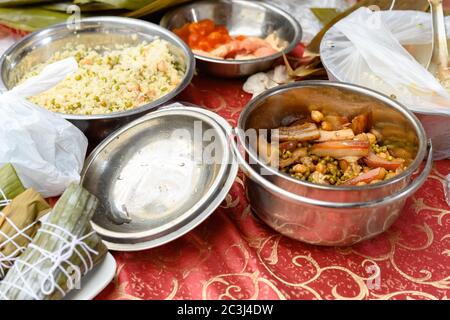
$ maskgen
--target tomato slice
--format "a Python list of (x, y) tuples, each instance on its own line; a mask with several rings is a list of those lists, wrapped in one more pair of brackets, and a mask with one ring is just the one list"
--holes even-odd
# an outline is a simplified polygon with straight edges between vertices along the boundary
[(211, 19), (205, 19), (200, 21), (186, 24), (183, 27), (172, 30), (184, 41), (189, 45), (191, 49), (195, 49), (204, 51), (209, 52), (221, 45), (229, 42), (233, 40), (231, 36), (230, 36), (226, 27), (221, 25), (216, 25)]

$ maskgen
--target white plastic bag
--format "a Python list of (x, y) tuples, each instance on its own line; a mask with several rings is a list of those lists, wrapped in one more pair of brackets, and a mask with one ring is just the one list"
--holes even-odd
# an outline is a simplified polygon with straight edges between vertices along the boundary
[(367, 8), (361, 8), (356, 11), (336, 24), (327, 32), (321, 45), (321, 53), (322, 59), (331, 79), (358, 84), (381, 92), (396, 99), (422, 118), (427, 119), (423, 123), (428, 135), (435, 144), (435, 157), (440, 158), (450, 157), (450, 96), (434, 76), (430, 73), (406, 50), (404, 46), (431, 43), (432, 37), (431, 33), (432, 27), (430, 14), (413, 11), (387, 11), (373, 12)]
[(0, 126), (0, 166), (6, 163), (12, 163), (24, 185), (33, 188), (45, 197), (60, 195), (71, 182), (78, 182), (85, 158), (88, 143), (87, 139), (81, 131), (59, 115), (30, 103), (26, 98), (48, 90), (77, 69), (77, 63), (72, 57), (47, 66), (39, 75), (30, 79), (11, 90), (4, 93), (0, 96), (0, 118), (2, 122)]

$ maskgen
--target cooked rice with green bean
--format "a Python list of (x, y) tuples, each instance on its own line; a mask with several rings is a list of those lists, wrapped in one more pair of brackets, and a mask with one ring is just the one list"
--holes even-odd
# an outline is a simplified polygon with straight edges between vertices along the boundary
[(58, 113), (83, 115), (104, 114), (129, 110), (151, 102), (165, 95), (175, 89), (182, 79), (185, 73), (185, 63), (182, 59), (171, 52), (170, 45), (166, 40), (157, 39), (149, 43), (144, 42), (136, 46), (119, 46), (113, 49), (101, 48), (87, 48), (83, 45), (79, 45), (74, 48), (67, 47), (63, 50), (54, 54), (46, 63), (35, 66), (22, 80), (23, 81), (38, 74), (45, 66), (66, 58), (73, 57), (77, 60), (79, 68), (76, 72), (70, 75), (63, 81), (48, 91), (29, 98), (31, 102), (50, 110)]

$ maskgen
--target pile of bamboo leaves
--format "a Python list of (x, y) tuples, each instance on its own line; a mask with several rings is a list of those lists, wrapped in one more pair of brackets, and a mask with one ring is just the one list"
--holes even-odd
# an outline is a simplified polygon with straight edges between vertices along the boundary
[(141, 18), (174, 5), (190, 1), (188, 0), (64, 0), (0, 0), (0, 25), (4, 25), (12, 29), (29, 32), (44, 28), (53, 24), (65, 22), (77, 15), (81, 17), (112, 15)]

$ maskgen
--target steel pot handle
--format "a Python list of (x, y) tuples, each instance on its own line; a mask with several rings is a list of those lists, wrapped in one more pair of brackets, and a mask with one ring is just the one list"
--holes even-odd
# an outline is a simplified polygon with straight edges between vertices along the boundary
[(336, 203), (318, 200), (294, 194), (279, 187), (266, 180), (260, 175), (246, 162), (239, 149), (235, 138), (234, 136), (229, 140), (236, 158), (241, 169), (247, 176), (259, 184), (275, 193), (278, 193), (287, 198), (314, 206), (318, 206), (330, 208), (339, 209), (362, 207), (368, 208), (377, 206), (381, 204), (388, 204), (394, 202), (403, 197), (412, 195), (412, 193), (416, 192), (423, 184), (431, 171), (433, 163), (433, 149), (431, 140), (428, 141), (428, 156), (426, 164), (422, 172), (410, 185), (396, 193), (382, 199), (365, 202)]

